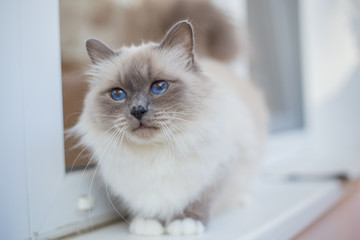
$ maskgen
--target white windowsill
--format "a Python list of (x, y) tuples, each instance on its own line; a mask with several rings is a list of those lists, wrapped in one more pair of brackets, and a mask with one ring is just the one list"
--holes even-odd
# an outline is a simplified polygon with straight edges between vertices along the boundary
[[(180, 239), (193, 240), (208, 240), (277, 239), (289, 239), (295, 236), (303, 230), (338, 202), (345, 193), (344, 188), (339, 180), (331, 178), (331, 174), (339, 169), (350, 177), (355, 178), (359, 176), (360, 162), (353, 158), (342, 158), (326, 156), (320, 157), (311, 153), (306, 144), (305, 132), (297, 131), (288, 134), (284, 134), (271, 137), (270, 146), (271, 151), (264, 163), (261, 176), (254, 187), (253, 200), (249, 205), (230, 210), (217, 217), (212, 219), (206, 229), (205, 233), (199, 236), (187, 236)], [(71, 240), (95, 240), (99, 239), (114, 240), (125, 239), (148, 240), (172, 240), (176, 238), (167, 235), (154, 237), (134, 236), (129, 233), (127, 223), (122, 222), (110, 225), (89, 233), (67, 238)], [(286, 175), (295, 173), (306, 178), (302, 181), (286, 181)], [(307, 173), (310, 173), (310, 178), (306, 181)], [(319, 177), (311, 180), (314, 175)]]
[[(289, 239), (297, 234), (337, 202), (343, 194), (343, 189), (339, 181), (335, 180), (331, 180), (314, 182), (294, 182), (274, 180), (266, 180), (262, 179), (255, 187), (254, 192), (254, 200), (250, 205), (240, 208), (233, 209), (212, 220), (209, 224), (205, 233), (199, 236), (191, 236), (183, 237), (182, 239), (210, 240), (227, 239)], [(77, 240), (88, 240), (103, 239), (112, 240), (127, 239), (148, 240), (149, 237), (134, 236), (129, 234), (127, 223), (116, 223), (89, 233), (66, 239)], [(174, 239), (174, 237), (163, 235), (165, 236), (151, 237), (152, 240), (167, 240)]]

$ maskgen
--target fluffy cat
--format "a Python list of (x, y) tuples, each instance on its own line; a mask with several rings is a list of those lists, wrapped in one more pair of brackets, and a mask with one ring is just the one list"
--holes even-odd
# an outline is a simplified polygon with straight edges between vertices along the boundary
[(88, 146), (98, 162), (103, 179), (110, 188), (113, 194), (122, 200), (132, 218), (129, 229), (131, 233), (142, 235), (157, 235), (165, 233), (173, 235), (185, 235), (202, 233), (207, 222), (214, 212), (239, 200), (249, 187), (263, 153), (266, 135), (266, 124), (267, 116), (262, 96), (258, 90), (247, 81), (239, 79), (224, 65), (215, 61), (196, 58), (194, 52), (194, 34), (192, 24), (187, 21), (180, 21), (171, 28), (160, 43), (148, 43), (138, 46), (124, 47), (115, 51), (100, 41), (91, 38), (85, 43), (92, 63), (89, 82), (90, 88), (85, 100), (83, 112), (73, 131), (80, 138), (83, 145)]

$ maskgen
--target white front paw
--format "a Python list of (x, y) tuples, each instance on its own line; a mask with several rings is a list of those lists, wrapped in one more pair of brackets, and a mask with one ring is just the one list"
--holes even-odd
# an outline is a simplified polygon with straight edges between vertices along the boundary
[(195, 220), (191, 218), (186, 218), (182, 220), (175, 220), (170, 223), (166, 226), (166, 232), (171, 235), (177, 236), (182, 235), (192, 235), (199, 234), (203, 233), (205, 228), (201, 221)]
[(154, 219), (135, 218), (131, 221), (129, 229), (132, 234), (141, 235), (160, 235), (164, 233), (165, 232), (164, 228), (160, 222)]

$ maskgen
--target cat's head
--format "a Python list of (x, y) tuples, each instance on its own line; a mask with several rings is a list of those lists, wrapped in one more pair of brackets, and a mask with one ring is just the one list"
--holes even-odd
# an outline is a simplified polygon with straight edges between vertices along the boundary
[(132, 142), (141, 144), (166, 141), (174, 135), (183, 132), (187, 125), (200, 114), (203, 104), (202, 98), (206, 97), (207, 83), (194, 59), (194, 35), (192, 25), (187, 21), (181, 21), (174, 25), (168, 32), (161, 43), (149, 43), (138, 46), (124, 47), (115, 51), (100, 41), (91, 39), (86, 42), (86, 47), (92, 63), (92, 67), (90, 71), (90, 89), (86, 98), (83, 116), (95, 126), (99, 132), (114, 133), (113, 136), (121, 136)]

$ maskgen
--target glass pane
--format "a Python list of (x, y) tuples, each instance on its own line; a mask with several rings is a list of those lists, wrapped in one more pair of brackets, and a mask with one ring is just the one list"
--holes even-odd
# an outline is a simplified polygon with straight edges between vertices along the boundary
[(248, 0), (248, 16), (250, 44), (254, 51), (251, 60), (251, 72), (253, 80), (262, 88), (265, 93), (271, 116), (270, 130), (274, 132), (303, 127), (304, 123), (303, 116), (302, 89), (302, 80), (300, 58), (300, 42), (298, 1), (276, 0)]

